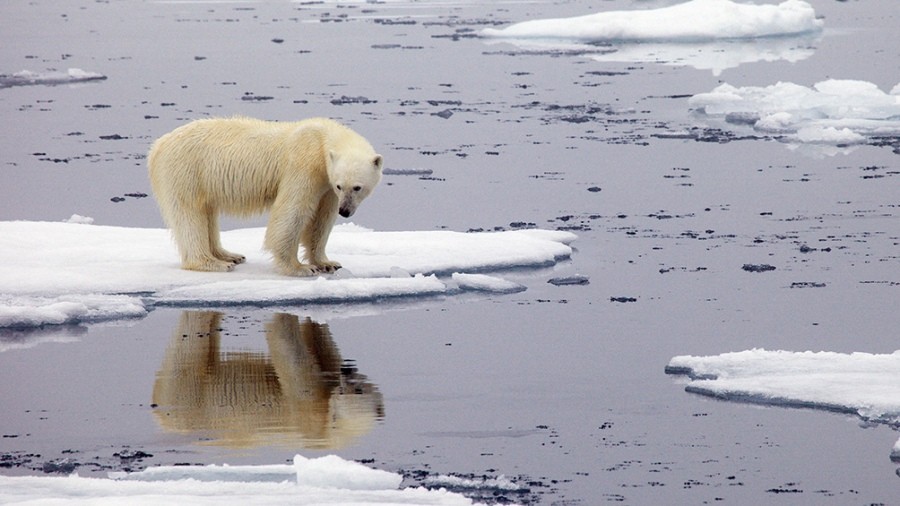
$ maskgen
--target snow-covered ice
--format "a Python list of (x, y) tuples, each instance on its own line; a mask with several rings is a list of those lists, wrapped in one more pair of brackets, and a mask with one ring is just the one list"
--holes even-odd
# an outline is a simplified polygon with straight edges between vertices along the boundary
[(0, 327), (35, 327), (43, 325), (55, 325), (76, 322), (88, 322), (124, 318), (143, 317), (147, 311), (140, 299), (126, 295), (104, 294), (67, 294), (56, 296), (16, 296), (0, 295)]
[[(246, 254), (248, 261), (229, 273), (190, 272), (180, 269), (178, 255), (167, 230), (113, 227), (84, 224), (87, 220), (80, 216), (75, 222), (0, 222), (0, 327), (22, 327), (139, 317), (154, 305), (194, 306), (250, 305), (267, 306), (279, 304), (365, 302), (398, 297), (415, 297), (455, 293), (461, 290), (504, 292), (520, 291), (520, 285), (480, 273), (511, 268), (549, 266), (571, 255), (569, 243), (577, 237), (568, 232), (535, 229), (484, 233), (465, 233), (446, 231), (375, 232), (349, 223), (335, 227), (329, 241), (329, 256), (345, 265), (336, 275), (304, 279), (278, 276), (268, 255), (261, 251), (264, 228), (232, 230), (221, 234), (227, 248)], [(440, 279), (458, 272), (451, 282)]]
[(815, 43), (821, 36), (823, 24), (809, 4), (801, 1), (788, 1), (778, 5), (757, 5), (738, 3), (727, 0), (696, 0), (664, 8), (605, 12), (571, 18), (526, 21), (501, 29), (487, 29), (481, 32), (487, 43), (511, 43), (527, 51), (561, 51), (579, 54), (599, 62), (650, 62), (673, 66), (689, 66), (719, 75), (725, 70), (748, 63), (782, 61), (797, 62), (813, 56)]
[(731, 0), (692, 0), (687, 2), (667, 7), (654, 9), (600, 12), (571, 18), (541, 19), (521, 22), (501, 29), (488, 28), (481, 32), (483, 36), (501, 38), (562, 39), (599, 41), (685, 41), (690, 42), (725, 39), (739, 39), (796, 35), (821, 31), (824, 23), (818, 19), (812, 6), (803, 0), (786, 0), (777, 5), (759, 5), (735, 2)]
[(460, 289), (465, 290), (490, 292), (499, 293), (514, 293), (526, 290), (526, 287), (520, 284), (500, 278), (483, 274), (468, 274), (455, 272), (452, 275), (451, 279), (457, 283)]
[(440, 474), (435, 476), (429, 476), (423, 481), (426, 485), (434, 487), (444, 487), (453, 490), (480, 490), (521, 491), (524, 487), (516, 483), (503, 475), (493, 478), (485, 477), (464, 477)]
[(256, 505), (271, 504), (375, 504), (470, 505), (471, 501), (463, 496), (444, 490), (430, 490), (423, 488), (399, 488), (403, 477), (395, 473), (374, 469), (333, 455), (312, 459), (297, 455), (292, 465), (224, 466), (161, 466), (134, 473), (113, 472), (108, 479), (80, 477), (76, 474), (66, 477), (14, 477), (0, 476), (0, 503), (7, 504), (63, 503), (68, 504), (89, 504), (126, 502), (131, 505), (162, 504), (218, 505), (225, 504)]
[(881, 91), (876, 84), (864, 81), (832, 79), (816, 83), (812, 88), (789, 82), (781, 82), (765, 87), (736, 87), (726, 83), (718, 86), (710, 92), (695, 95), (689, 99), (689, 104), (702, 116), (721, 118), (730, 123), (749, 125), (755, 130), (763, 133), (783, 136), (789, 141), (824, 144), (848, 144), (861, 143), (874, 136), (900, 136), (900, 83), (888, 92)]
[(760, 349), (721, 354), (716, 356), (675, 356), (666, 367), (666, 373), (688, 375), (691, 380), (686, 387), (686, 391), (723, 399), (762, 404), (820, 409), (857, 415), (866, 422), (882, 423), (900, 428), (900, 350), (889, 354), (818, 352), (771, 351)]

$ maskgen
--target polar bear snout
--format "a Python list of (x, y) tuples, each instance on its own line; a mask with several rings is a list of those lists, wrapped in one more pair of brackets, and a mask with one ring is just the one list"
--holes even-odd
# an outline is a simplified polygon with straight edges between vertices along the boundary
[(363, 195), (359, 195), (360, 192), (355, 191), (350, 193), (344, 193), (343, 195), (339, 195), (339, 203), (338, 212), (341, 217), (348, 218), (353, 215), (359, 206), (360, 202), (366, 197)]

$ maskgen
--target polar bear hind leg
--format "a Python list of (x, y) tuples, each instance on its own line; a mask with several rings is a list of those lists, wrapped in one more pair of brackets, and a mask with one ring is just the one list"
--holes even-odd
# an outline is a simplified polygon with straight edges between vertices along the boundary
[(226, 253), (219, 244), (219, 232), (215, 213), (210, 210), (203, 212), (182, 208), (167, 217), (182, 260), (182, 268), (187, 270), (221, 272), (232, 271), (236, 263), (214, 254), (213, 245), (218, 246), (220, 255)]

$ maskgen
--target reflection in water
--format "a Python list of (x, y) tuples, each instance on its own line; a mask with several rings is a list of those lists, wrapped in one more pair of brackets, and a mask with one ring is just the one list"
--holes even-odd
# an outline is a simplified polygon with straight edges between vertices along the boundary
[(384, 417), (383, 398), (377, 388), (351, 366), (344, 363), (326, 325), (288, 314), (275, 313), (264, 328), (270, 354), (245, 351), (224, 351), (220, 350), (222, 313), (211, 311), (184, 311), (181, 316), (157, 376), (152, 395), (156, 417), (164, 429), (176, 432), (195, 432), (209, 438), (208, 443), (239, 447), (273, 444), (325, 449), (345, 446), (355, 438), (370, 431), (376, 421)]
[(39, 327), (17, 328), (6, 327), (0, 328), (0, 353), (12, 350), (20, 350), (34, 347), (44, 343), (66, 343), (79, 341), (81, 336), (85, 335), (88, 331), (87, 327), (80, 325), (49, 325)]
[(724, 71), (747, 63), (785, 61), (794, 63), (811, 57), (815, 51), (814, 46), (818, 39), (816, 34), (796, 37), (776, 37), (747, 40), (729, 40), (712, 43), (691, 43), (669, 44), (659, 43), (637, 44), (624, 44), (616, 46), (617, 51), (607, 54), (591, 56), (597, 61), (618, 62), (654, 62), (672, 66), (688, 66), (701, 70), (709, 70), (717, 77)]
[(709, 42), (614, 42), (595, 45), (572, 40), (506, 39), (499, 41), (487, 41), (488, 45), (506, 43), (515, 45), (523, 50), (552, 52), (562, 51), (577, 55), (581, 50), (584, 56), (600, 62), (640, 63), (650, 62), (673, 66), (688, 66), (701, 70), (710, 70), (716, 77), (726, 70), (750, 63), (784, 61), (794, 63), (811, 57), (820, 38), (820, 33), (799, 36), (725, 40)]

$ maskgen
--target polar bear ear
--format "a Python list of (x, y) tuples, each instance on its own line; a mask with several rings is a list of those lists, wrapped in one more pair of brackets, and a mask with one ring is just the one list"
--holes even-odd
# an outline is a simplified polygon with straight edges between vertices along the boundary
[(376, 155), (376, 156), (373, 161), (374, 166), (377, 170), (381, 170), (383, 165), (383, 157), (380, 155)]

